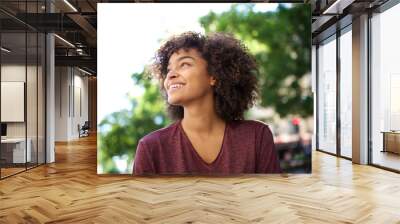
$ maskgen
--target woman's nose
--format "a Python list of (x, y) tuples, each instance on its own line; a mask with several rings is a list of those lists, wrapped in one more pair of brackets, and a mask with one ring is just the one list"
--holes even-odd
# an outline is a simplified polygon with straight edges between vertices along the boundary
[(170, 70), (167, 74), (167, 79), (169, 79), (177, 77), (177, 74), (174, 70)]

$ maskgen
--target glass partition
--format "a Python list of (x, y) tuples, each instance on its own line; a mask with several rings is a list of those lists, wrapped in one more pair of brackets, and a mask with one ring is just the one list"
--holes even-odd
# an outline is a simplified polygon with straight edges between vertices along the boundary
[[(0, 147), (0, 177), (1, 179), (37, 166), (37, 165), (45, 163), (45, 66), (46, 53), (45, 48), (46, 41), (43, 33), (33, 27), (18, 20), (7, 14), (0, 12), (0, 38), (1, 54), (0, 59), (1, 103), (0, 107), (1, 129), (2, 137)], [(0, 7), (5, 6), (5, 7), (14, 8), (16, 13), (20, 15), (26, 12), (31, 13), (44, 13), (44, 1), (19, 1), (17, 5), (15, 2), (1, 2)]]
[(1, 122), (2, 128), (1, 151), (1, 162), (2, 160), (1, 172), (2, 178), (26, 170), (26, 163), (31, 161), (32, 152), (26, 140), (27, 127), (26, 122), (26, 81), (27, 69), (26, 62), (27, 58), (26, 37), (26, 32), (4, 33), (1, 34), (1, 85)]
[(336, 37), (335, 35), (319, 45), (317, 54), (318, 54), (318, 91), (318, 149), (328, 152), (336, 154), (336, 88)]

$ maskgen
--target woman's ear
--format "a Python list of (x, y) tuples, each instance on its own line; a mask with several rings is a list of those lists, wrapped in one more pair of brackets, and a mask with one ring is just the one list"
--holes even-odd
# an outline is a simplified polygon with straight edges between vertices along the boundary
[(216, 80), (214, 76), (211, 76), (210, 83), (211, 86), (214, 86), (216, 82)]

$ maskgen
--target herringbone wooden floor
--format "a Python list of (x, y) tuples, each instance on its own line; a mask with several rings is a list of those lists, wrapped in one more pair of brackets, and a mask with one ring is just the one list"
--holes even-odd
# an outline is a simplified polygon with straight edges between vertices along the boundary
[(66, 144), (56, 146), (56, 163), (36, 168), (4, 180), (0, 181), (0, 223), (179, 223), (374, 223), (400, 223), (400, 175), (368, 166), (353, 165), (351, 162), (318, 152), (313, 153), (313, 173), (309, 175), (269, 176), (207, 177), (174, 177), (152, 178), (124, 176), (96, 176), (96, 141), (94, 136)]

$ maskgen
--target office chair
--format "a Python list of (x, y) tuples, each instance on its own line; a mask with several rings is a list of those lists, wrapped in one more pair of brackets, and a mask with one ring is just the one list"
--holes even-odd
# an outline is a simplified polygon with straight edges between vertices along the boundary
[(79, 132), (79, 138), (82, 137), (86, 137), (90, 134), (88, 133), (90, 128), (89, 121), (85, 121), (84, 125), (81, 126), (83, 127), (79, 127), (81, 125), (78, 125)]

